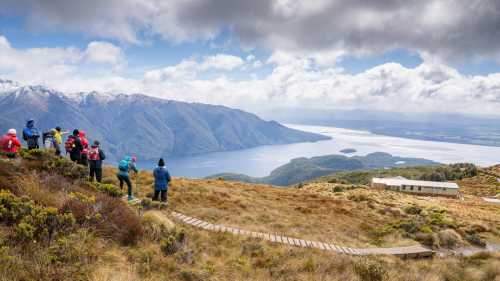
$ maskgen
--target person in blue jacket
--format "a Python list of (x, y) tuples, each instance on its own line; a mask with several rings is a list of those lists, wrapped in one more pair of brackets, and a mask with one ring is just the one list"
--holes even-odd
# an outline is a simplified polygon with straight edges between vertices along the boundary
[(22, 133), (23, 138), (27, 143), (28, 148), (29, 150), (34, 149), (39, 149), (38, 140), (40, 136), (38, 129), (34, 126), (35, 124), (33, 119), (29, 119), (27, 122), (26, 126), (23, 130), (23, 135)]
[(156, 201), (158, 200), (158, 196), (160, 195), (161, 201), (166, 203), (167, 199), (168, 185), (171, 180), (170, 174), (169, 173), (165, 167), (165, 163), (163, 159), (161, 158), (158, 163), (158, 167), (155, 168), (153, 173), (154, 177), (154, 193), (153, 200)]

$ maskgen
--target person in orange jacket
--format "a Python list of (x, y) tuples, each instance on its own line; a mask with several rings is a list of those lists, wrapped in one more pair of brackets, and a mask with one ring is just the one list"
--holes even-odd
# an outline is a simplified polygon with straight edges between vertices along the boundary
[(4, 153), (10, 158), (15, 158), (19, 149), (21, 148), (21, 144), (19, 140), (17, 138), (17, 131), (14, 129), (9, 129), (6, 135), (3, 136), (0, 141), (0, 145), (3, 153)]

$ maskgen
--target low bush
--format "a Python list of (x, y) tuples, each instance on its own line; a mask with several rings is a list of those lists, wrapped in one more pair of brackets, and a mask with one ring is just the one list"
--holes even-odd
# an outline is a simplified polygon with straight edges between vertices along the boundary
[(382, 265), (373, 260), (367, 259), (362, 259), (354, 263), (353, 268), (354, 272), (359, 276), (361, 280), (366, 281), (382, 281), (386, 279), (388, 275), (387, 269)]
[(342, 192), (345, 190), (340, 186), (335, 186), (332, 191), (336, 193), (338, 192)]
[(256, 241), (252, 240), (251, 240), (244, 242), (241, 247), (241, 254), (244, 255), (252, 257), (259, 257), (264, 256), (264, 249), (262, 245)]
[(72, 227), (75, 222), (74, 216), (70, 213), (60, 213), (57, 209), (50, 207), (47, 208), (36, 204), (32, 201), (26, 198), (21, 198), (12, 194), (9, 191), (3, 190), (0, 193), (0, 221), (7, 225), (13, 225), (14, 229), (12, 238), (19, 243), (38, 242), (45, 244), (50, 244), (51, 240), (61, 234), (67, 233)]
[(463, 243), (461, 236), (458, 233), (451, 229), (446, 229), (439, 232), (438, 233), (439, 241), (439, 245), (442, 247), (450, 248), (454, 248), (459, 245)]
[(139, 218), (126, 204), (119, 199), (113, 198), (106, 196), (98, 196), (96, 201), (98, 210), (102, 217), (97, 226), (97, 231), (106, 237), (109, 237), (125, 245), (131, 245), (136, 243), (142, 236), (144, 232)]
[(411, 204), (413, 205), (408, 205), (403, 208), (404, 212), (408, 214), (417, 215), (421, 213), (422, 212), (422, 208), (416, 205)]
[(424, 245), (434, 248), (440, 247), (439, 246), (439, 239), (435, 233), (417, 233), (414, 239)]
[(148, 211), (144, 213), (141, 219), (145, 235), (152, 241), (160, 241), (162, 237), (164, 237), (174, 230), (175, 226), (173, 222), (171, 221), (164, 215), (158, 211)]
[(71, 193), (70, 198), (62, 208), (73, 213), (78, 224), (95, 228), (98, 233), (103, 236), (114, 240), (126, 245), (135, 244), (143, 234), (143, 229), (139, 217), (123, 202), (119, 199), (114, 198), (104, 195), (90, 196), (80, 193)]
[(391, 226), (393, 225), (383, 225), (383, 226), (372, 228), (374, 229), (369, 230), (369, 234), (374, 244), (379, 245), (383, 242), (383, 237), (393, 232), (394, 230), (395, 229)]
[(181, 229), (180, 231), (175, 230), (166, 237), (161, 240), (160, 245), (161, 251), (166, 255), (171, 255), (175, 253), (181, 249), (185, 244), (186, 240), (185, 232)]
[(95, 190), (103, 193), (108, 195), (112, 197), (122, 197), (124, 194), (123, 190), (122, 190), (117, 186), (113, 184), (107, 184), (95, 182), (92, 182), (88, 184)]
[(473, 245), (485, 248), (487, 244), (485, 240), (484, 240), (479, 236), (476, 234), (467, 234), (465, 237), (466, 241)]

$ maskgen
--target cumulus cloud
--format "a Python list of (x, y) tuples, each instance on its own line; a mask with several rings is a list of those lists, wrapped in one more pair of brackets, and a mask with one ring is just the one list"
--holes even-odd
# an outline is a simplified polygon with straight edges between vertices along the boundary
[(200, 66), (200, 68), (204, 70), (212, 68), (217, 69), (228, 70), (232, 70), (242, 66), (245, 62), (239, 57), (231, 55), (222, 54), (218, 54), (214, 56), (209, 56), (205, 58), (203, 62)]
[[(296, 107), (382, 110), (412, 112), (447, 112), (500, 115), (500, 73), (481, 76), (467, 76), (438, 61), (427, 61), (415, 68), (408, 68), (396, 63), (386, 63), (357, 74), (348, 74), (341, 68), (325, 64), (314, 52), (308, 56), (300, 56), (295, 53), (276, 52), (265, 62), (270, 71), (255, 77), (252, 66), (258, 61), (251, 55), (240, 57), (221, 53), (213, 56), (186, 59), (177, 64), (145, 71), (142, 77), (130, 78), (119, 72), (113, 72), (114, 64), (123, 59), (122, 51), (104, 42), (92, 42), (83, 50), (76, 48), (43, 48), (21, 49), (13, 48), (5, 37), (0, 36), (0, 76), (30, 84), (43, 84), (66, 92), (91, 91), (141, 93), (158, 97), (193, 102), (201, 102), (226, 105), (256, 112), (275, 107)], [(88, 63), (108, 65), (109, 71), (88, 72)], [(241, 69), (236, 77), (231, 70)]]
[[(89, 68), (96, 70), (112, 70), (126, 62), (126, 61), (120, 48), (110, 43), (104, 42), (90, 42), (85, 50), (82, 50), (74, 47), (60, 48), (39, 48), (17, 49), (12, 47), (6, 37), (0, 35), (0, 75), (4, 75), (17, 80), (42, 83), (46, 81), (59, 82), (63, 83), (66, 78), (83, 75)], [(91, 71), (91, 75), (97, 76), (97, 73)]]
[(89, 43), (86, 50), (85, 49), (84, 58), (85, 60), (91, 63), (107, 63), (113, 65), (122, 65), (125, 61), (125, 57), (121, 48), (112, 44), (108, 42), (96, 41)]
[(261, 0), (172, 0), (168, 1), (154, 0), (61, 0), (47, 1), (25, 0), (5, 0), (0, 2), (0, 11), (15, 12), (28, 18), (31, 27), (57, 28), (135, 43), (142, 41), (140, 36), (157, 35), (174, 42), (182, 41), (205, 40), (215, 37), (223, 28), (229, 28), (245, 45), (263, 45), (273, 50), (347, 52), (361, 55), (387, 51), (396, 48), (404, 48), (430, 56), (436, 56), (449, 60), (492, 59), (500, 60), (500, 2), (496, 0), (429, 0), (423, 1), (373, 0)]
[(197, 77), (179, 80), (145, 80), (138, 82), (143, 91), (151, 95), (173, 99), (221, 104), (256, 111), (266, 108), (281, 107), (301, 107), (381, 110), (407, 112), (448, 112), (478, 114), (499, 114), (500, 102), (500, 73), (486, 76), (463, 76), (453, 68), (440, 64), (424, 63), (415, 68), (407, 68), (395, 63), (384, 64), (355, 75), (347, 74), (341, 70), (333, 68), (318, 68), (311, 60), (303, 59), (288, 64), (276, 65), (270, 74), (259, 79), (232, 79), (222, 75), (214, 79), (201, 79)]

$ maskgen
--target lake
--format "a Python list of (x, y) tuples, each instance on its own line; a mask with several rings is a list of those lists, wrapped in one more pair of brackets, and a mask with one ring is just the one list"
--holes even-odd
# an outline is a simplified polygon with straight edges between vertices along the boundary
[[(193, 178), (199, 178), (223, 172), (243, 173), (252, 176), (266, 176), (274, 169), (288, 162), (293, 158), (318, 156), (332, 154), (343, 154), (338, 151), (347, 148), (355, 148), (356, 152), (347, 155), (364, 155), (374, 152), (386, 152), (396, 156), (424, 158), (444, 163), (470, 162), (482, 166), (488, 166), (500, 163), (500, 147), (490, 147), (486, 146), (415, 140), (374, 134), (369, 132), (331, 127), (288, 124), (286, 125), (291, 128), (322, 134), (332, 137), (331, 140), (309, 143), (299, 143), (283, 145), (270, 145), (241, 150), (211, 153), (188, 157), (166, 159), (167, 166), (172, 175)], [(156, 163), (139, 163), (139, 167), (145, 169), (152, 169)]]

